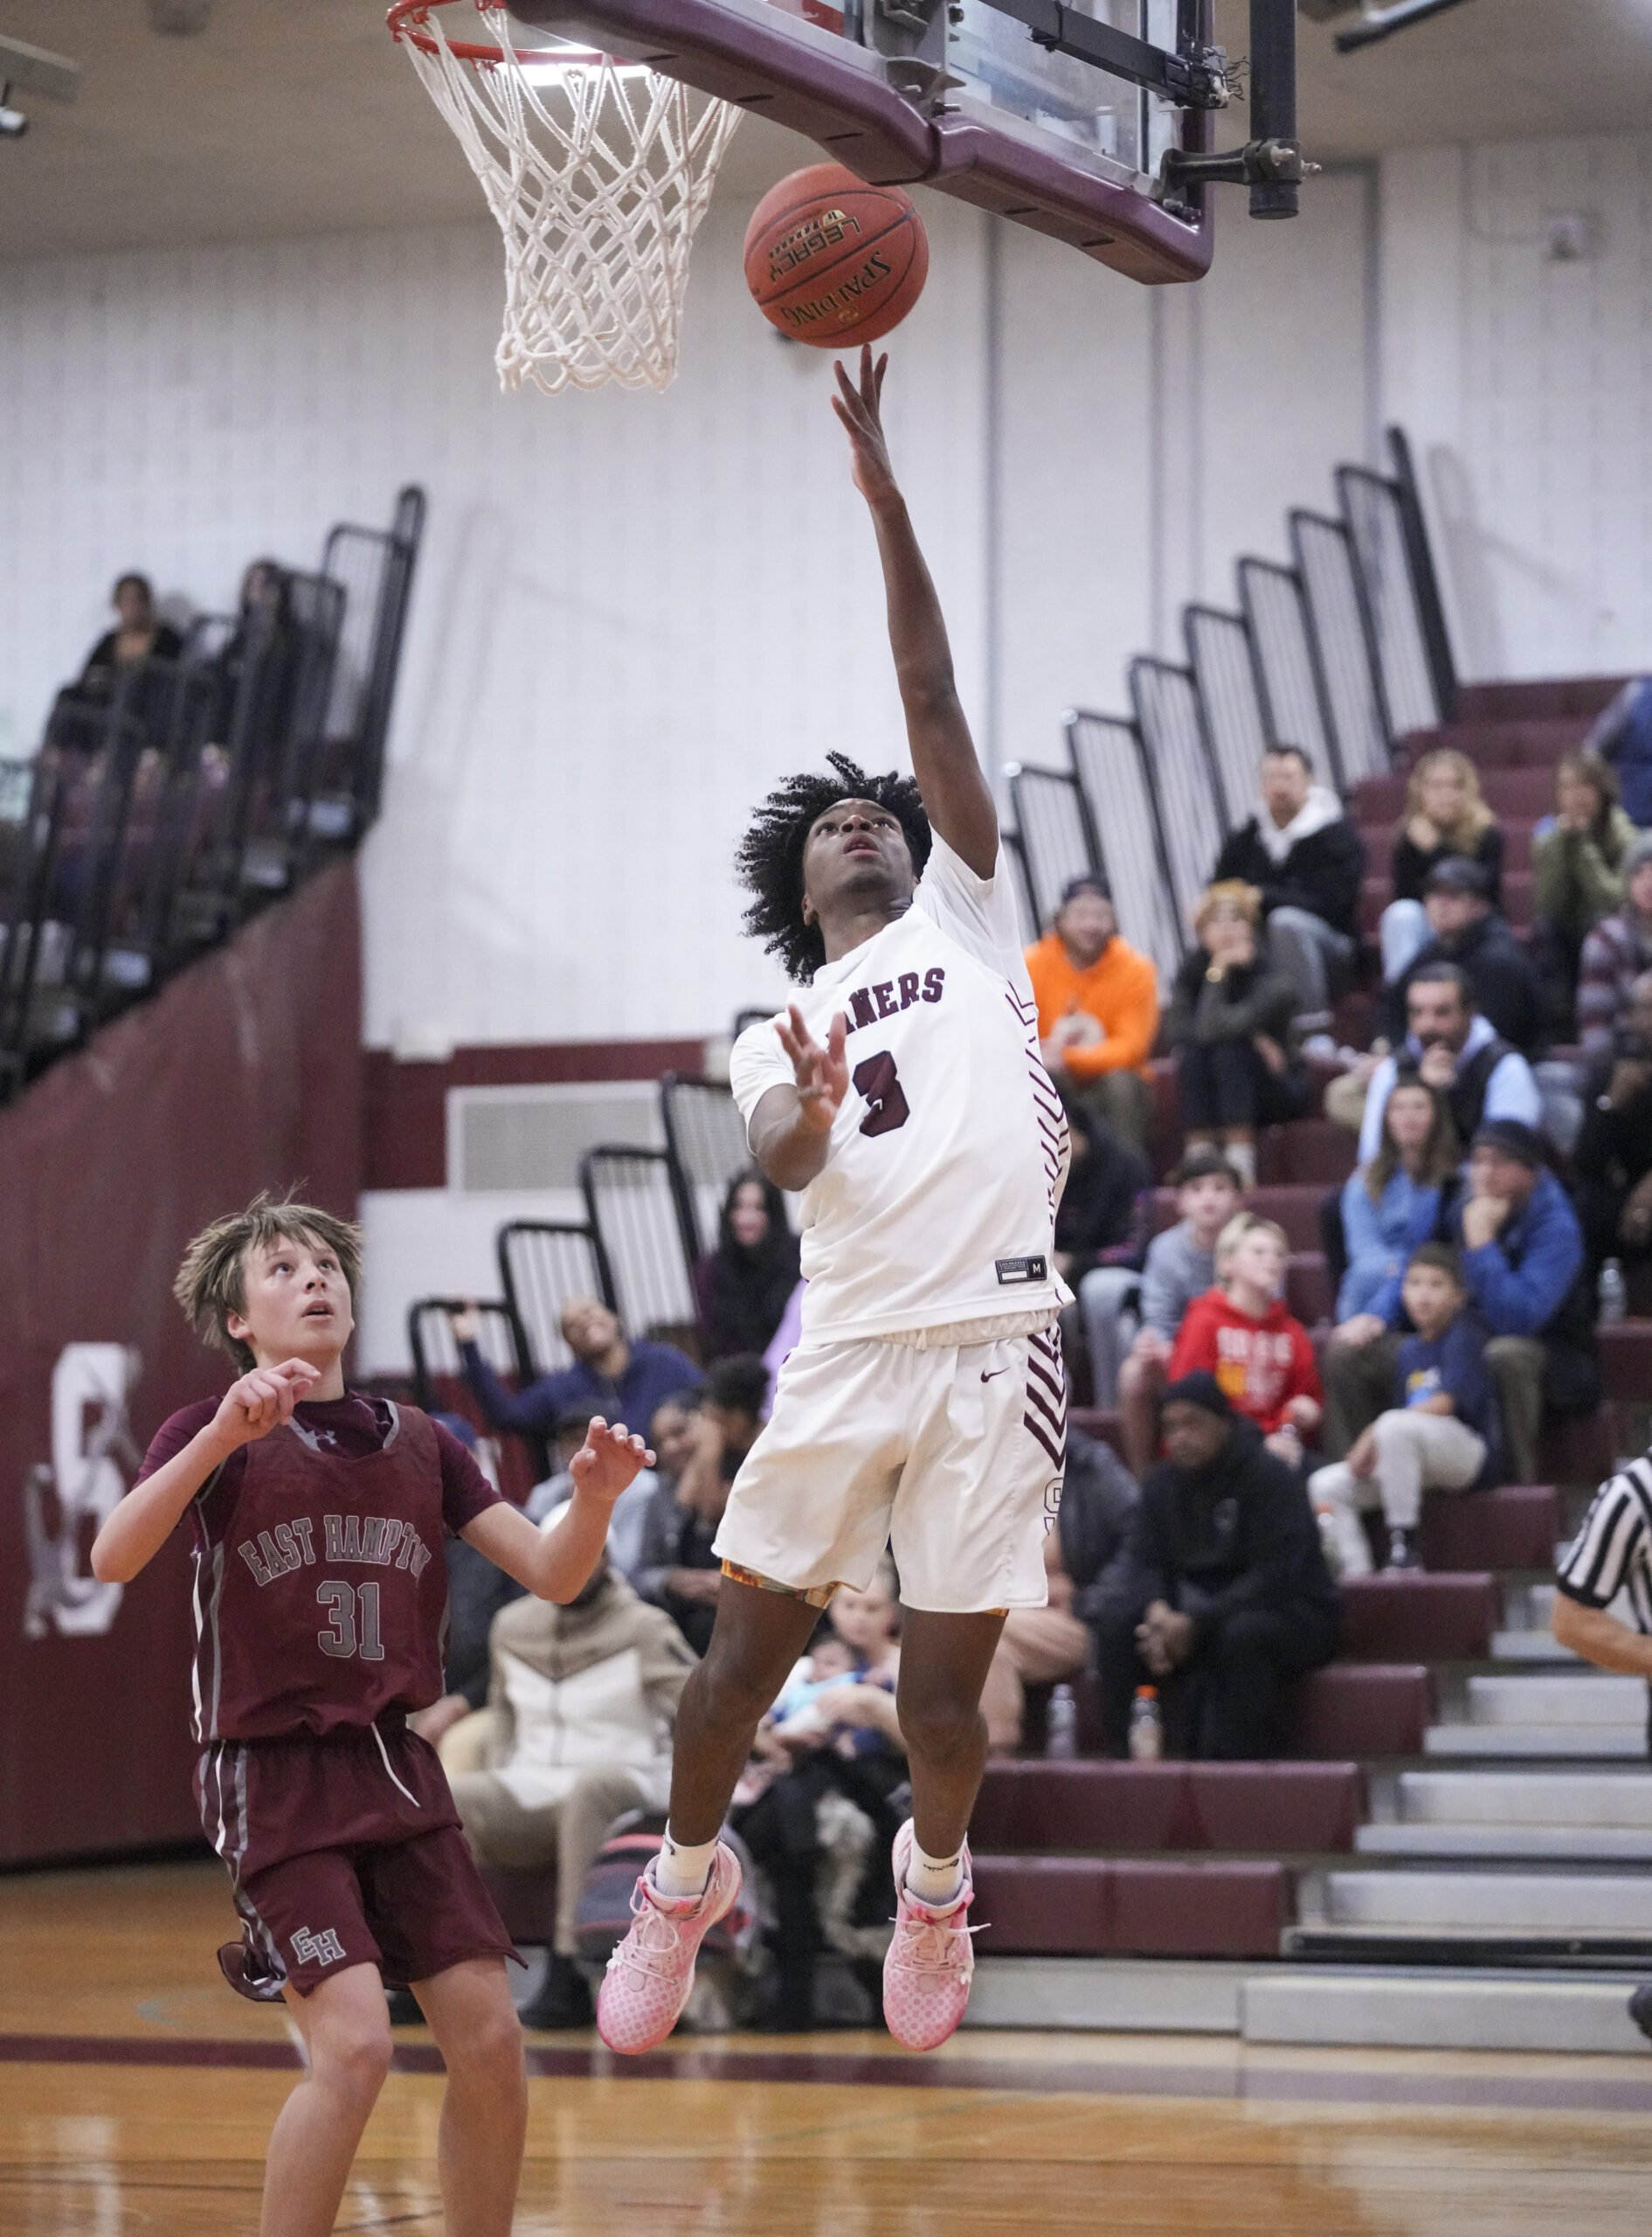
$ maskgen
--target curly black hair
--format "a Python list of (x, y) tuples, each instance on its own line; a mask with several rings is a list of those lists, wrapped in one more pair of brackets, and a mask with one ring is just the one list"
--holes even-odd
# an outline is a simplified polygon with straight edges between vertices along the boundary
[(932, 831), (914, 779), (893, 772), (874, 778), (846, 756), (834, 752), (826, 756), (833, 774), (802, 773), (789, 779), (764, 800), (736, 854), (738, 883), (754, 897), (743, 918), (746, 932), (764, 941), (765, 952), (778, 953), (790, 978), (805, 985), (826, 959), (824, 940), (818, 925), (805, 925), (801, 915), (804, 895), (803, 855), (810, 829), (819, 816), (845, 799), (866, 800), (894, 814), (901, 823), (916, 873), (921, 874), (931, 848)]

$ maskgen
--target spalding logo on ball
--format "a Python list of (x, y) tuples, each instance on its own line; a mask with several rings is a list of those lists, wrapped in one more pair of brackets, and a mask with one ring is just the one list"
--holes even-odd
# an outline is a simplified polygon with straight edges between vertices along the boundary
[(769, 322), (791, 338), (826, 350), (875, 339), (895, 329), (916, 302), (927, 277), (929, 253), (925, 230), (913, 201), (897, 186), (869, 184), (840, 164), (822, 163), (800, 170), (773, 186), (753, 213), (744, 239), (744, 271), (752, 296)]

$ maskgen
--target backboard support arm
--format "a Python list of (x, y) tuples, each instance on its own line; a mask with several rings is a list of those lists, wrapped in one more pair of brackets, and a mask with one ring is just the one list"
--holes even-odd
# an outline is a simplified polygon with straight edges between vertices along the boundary
[(1302, 158), (1296, 123), (1296, 0), (1250, 0), (1250, 118), (1254, 135), (1241, 148), (1209, 155), (1172, 149), (1161, 159), (1160, 180), (1167, 204), (1179, 199), (1182, 190), (1192, 184), (1244, 184), (1250, 188), (1250, 214), (1254, 218), (1275, 219), (1297, 216), (1300, 183), (1320, 167)]

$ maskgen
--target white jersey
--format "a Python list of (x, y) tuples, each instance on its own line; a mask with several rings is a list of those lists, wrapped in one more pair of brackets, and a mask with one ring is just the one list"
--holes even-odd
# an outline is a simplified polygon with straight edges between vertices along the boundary
[[(832, 1129), (826, 1166), (802, 1197), (803, 1339), (847, 1341), (963, 1326), (1008, 1335), (1048, 1325), (1069, 1295), (1054, 1267), (1054, 1221), (1070, 1155), (1066, 1115), (1039, 1055), (1036, 1008), (1007, 878), (980, 879), (938, 835), (909, 911), (847, 956), (823, 966), (794, 999), (812, 1035), (824, 1044), (833, 1016), (846, 1015), (851, 1089)], [(795, 1078), (771, 1019), (743, 1032), (731, 1055), (730, 1084), (748, 1127), (764, 1093)]]

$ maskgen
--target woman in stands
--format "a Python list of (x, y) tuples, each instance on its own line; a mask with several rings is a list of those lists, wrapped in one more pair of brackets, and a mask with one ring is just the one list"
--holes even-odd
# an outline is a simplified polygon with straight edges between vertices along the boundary
[(1208, 887), (1192, 913), (1199, 944), (1177, 972), (1166, 1034), (1177, 1054), (1179, 1106), (1186, 1153), (1222, 1145), (1227, 1162), (1248, 1188), (1255, 1181), (1257, 1127), (1299, 1117), (1307, 1102), (1307, 1081), (1290, 1037), (1291, 1018), (1298, 1005), (1294, 981), (1274, 964), (1259, 936), (1260, 894), (1243, 881), (1227, 880)]
[(1385, 984), (1395, 983), (1433, 934), (1422, 906), (1428, 876), (1440, 862), (1452, 856), (1476, 861), (1488, 874), (1492, 907), (1501, 910), (1504, 845), (1503, 831), (1481, 793), (1476, 768), (1466, 754), (1454, 748), (1438, 748), (1420, 757), (1408, 780), (1404, 822), (1393, 854), (1392, 874), (1394, 897), (1382, 913), (1379, 933)]
[(799, 1276), (799, 1243), (788, 1223), (783, 1194), (773, 1183), (755, 1169), (739, 1174), (729, 1188), (722, 1210), (717, 1248), (702, 1258), (695, 1269), (695, 1285), (708, 1361), (738, 1354), (764, 1354), (772, 1339)]
[(1337, 1333), (1348, 1341), (1358, 1342), (1385, 1333), (1396, 1320), (1404, 1269), (1420, 1244), (1443, 1233), (1449, 1202), (1457, 1191), (1462, 1149), (1445, 1100), (1413, 1071), (1400, 1074), (1384, 1107), (1380, 1146), (1375, 1156), (1346, 1181), (1340, 1197), (1340, 1209), (1346, 1265), (1337, 1295)]
[(1536, 928), (1533, 947), (1544, 976), (1557, 998), (1558, 1021), (1570, 1033), (1579, 958), (1584, 939), (1595, 925), (1621, 906), (1625, 858), (1638, 833), (1620, 803), (1618, 779), (1611, 765), (1592, 751), (1579, 751), (1564, 755), (1556, 768), (1556, 813), (1535, 827), (1531, 844)]
[(176, 660), (183, 651), (180, 633), (156, 615), (152, 585), (142, 573), (126, 573), (116, 581), (110, 599), (119, 618), (118, 626), (100, 638), (92, 650), (73, 690), (80, 699), (107, 700), (112, 696), (121, 669), (148, 658)]

